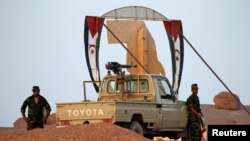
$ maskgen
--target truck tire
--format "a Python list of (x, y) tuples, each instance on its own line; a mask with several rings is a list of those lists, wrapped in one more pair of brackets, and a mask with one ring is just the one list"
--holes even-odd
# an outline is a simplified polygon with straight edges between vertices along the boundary
[(141, 135), (141, 136), (145, 135), (143, 133), (143, 129), (141, 125), (138, 121), (132, 121), (132, 123), (130, 125), (129, 129)]

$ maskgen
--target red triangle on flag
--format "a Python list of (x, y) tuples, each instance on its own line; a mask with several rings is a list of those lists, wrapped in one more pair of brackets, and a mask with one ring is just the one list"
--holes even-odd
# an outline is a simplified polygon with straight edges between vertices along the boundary
[(164, 21), (164, 25), (171, 37), (174, 38), (174, 42), (176, 42), (176, 40), (179, 34), (181, 25), (181, 21), (179, 20), (173, 20), (169, 21)]
[(88, 26), (92, 37), (94, 37), (97, 32), (98, 32), (100, 27), (101, 27), (103, 22), (104, 22), (104, 18), (97, 17), (93, 16), (86, 16), (87, 24)]

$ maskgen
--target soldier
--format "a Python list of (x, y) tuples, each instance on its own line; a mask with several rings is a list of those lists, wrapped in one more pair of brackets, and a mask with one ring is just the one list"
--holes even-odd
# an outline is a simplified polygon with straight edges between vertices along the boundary
[[(46, 124), (47, 119), (50, 114), (51, 108), (49, 104), (46, 99), (42, 96), (40, 94), (40, 90), (39, 86), (33, 86), (32, 93), (33, 91), (33, 95), (27, 98), (23, 103), (22, 108), (21, 106), (21, 111), (23, 118), (27, 124), (27, 130), (30, 130), (36, 128), (44, 128), (44, 124)], [(28, 105), (28, 117), (26, 117), (25, 112), (25, 110)], [(44, 117), (44, 109), (46, 109), (46, 114)]]
[(203, 129), (201, 131), (201, 121), (202, 113), (200, 107), (199, 97), (197, 96), (198, 92), (198, 85), (195, 83), (191, 85), (191, 87), (192, 95), (188, 97), (187, 102), (188, 109), (189, 113), (188, 118), (188, 124), (191, 141), (200, 141), (201, 139), (201, 133)]

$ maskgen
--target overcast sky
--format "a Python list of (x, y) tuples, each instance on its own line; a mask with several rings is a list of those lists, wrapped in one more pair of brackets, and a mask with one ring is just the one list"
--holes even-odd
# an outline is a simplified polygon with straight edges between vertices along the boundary
[[(100, 16), (107, 12), (116, 8), (134, 5), (147, 7), (156, 10), (170, 19), (178, 19), (182, 20), (184, 34), (197, 50), (231, 90), (240, 97), (242, 104), (250, 105), (250, 99), (248, 87), (250, 75), (249, 76), (250, 68), (250, 48), (249, 44), (250, 36), (250, 18), (249, 14), (250, 0), (206, 0), (208, 1), (194, 0), (185, 1), (177, 0), (154, 0), (148, 1), (120, 0), (108, 0), (104, 1), (96, 0), (13, 0), (0, 0), (0, 7), (0, 106), (0, 126), (12, 126), (16, 119), (21, 117), (20, 108), (24, 100), (32, 94), (31, 91), (33, 85), (40, 85), (41, 93), (49, 102), (52, 108), (52, 114), (56, 109), (56, 103), (65, 102), (77, 102), (83, 100), (83, 89), (82, 82), (85, 80), (90, 80), (86, 64), (83, 42), (83, 35), (84, 19), (86, 15)], [(190, 85), (195, 82), (199, 84), (199, 96), (201, 104), (213, 104), (213, 97), (220, 92), (226, 90), (223, 86), (208, 69), (185, 42), (185, 51), (183, 75), (179, 92), (179, 98), (184, 101), (191, 94)], [(165, 68), (166, 73), (170, 80), (172, 80), (171, 68), (168, 42), (165, 30), (161, 22), (147, 22), (148, 27), (155, 41), (157, 48), (158, 58)], [(103, 28), (101, 43), (100, 59), (101, 77), (105, 77), (106, 71), (104, 65), (109, 61), (118, 61), (125, 64), (125, 50), (119, 45), (107, 45), (107, 31)], [(89, 85), (87, 90), (88, 94), (88, 99), (95, 100), (96, 96), (91, 85)]]

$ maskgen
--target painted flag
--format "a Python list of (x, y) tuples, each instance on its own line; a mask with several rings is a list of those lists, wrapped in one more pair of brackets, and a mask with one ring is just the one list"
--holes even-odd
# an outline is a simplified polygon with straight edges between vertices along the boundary
[(184, 35), (183, 34), (182, 24), (180, 20), (172, 20), (170, 21), (163, 21), (164, 25), (165, 28), (169, 39), (171, 55), (172, 59), (172, 72), (173, 78), (172, 87), (175, 93), (178, 94), (178, 90), (180, 85), (182, 73), (184, 57), (184, 46), (183, 37), (180, 35)]
[[(92, 16), (86, 16), (85, 19), (84, 35), (85, 51), (86, 60), (90, 76), (92, 81), (100, 81), (99, 62), (99, 51), (100, 37), (103, 24), (104, 20), (104, 18)], [(93, 84), (95, 88), (96, 92), (99, 92), (99, 83), (93, 83)]]

